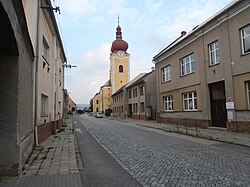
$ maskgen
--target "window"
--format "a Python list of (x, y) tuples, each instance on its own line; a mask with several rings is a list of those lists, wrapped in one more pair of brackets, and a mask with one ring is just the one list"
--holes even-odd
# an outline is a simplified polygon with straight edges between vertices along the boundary
[(133, 113), (137, 113), (138, 109), (138, 107), (137, 103), (134, 103), (133, 106)]
[(183, 76), (191, 73), (195, 71), (195, 62), (194, 53), (191, 54), (185, 57), (180, 60), (181, 66), (181, 75)]
[(61, 113), (61, 101), (59, 101), (58, 104), (58, 115), (62, 114)]
[(145, 109), (145, 105), (144, 102), (141, 102), (140, 105), (141, 112), (144, 113)]
[(140, 86), (140, 95), (144, 95), (145, 89), (144, 85), (142, 86)]
[(210, 44), (209, 45), (209, 51), (210, 65), (212, 65), (219, 64), (220, 58), (219, 44), (218, 41), (216, 41)]
[(169, 64), (168, 66), (167, 66), (161, 69), (163, 70), (161, 70), (162, 76), (162, 81), (163, 83), (171, 80), (171, 68)]
[(133, 91), (129, 90), (129, 98), (132, 98), (132, 92)]
[(241, 32), (241, 36), (242, 50), (242, 54), (245, 54), (250, 53), (250, 25), (247, 26), (243, 28), (242, 28), (240, 32)]
[(137, 97), (137, 88), (134, 88), (133, 91), (133, 98)]
[(41, 94), (41, 116), (44, 117), (48, 116), (48, 96), (44, 94)]
[(49, 46), (44, 36), (43, 38), (43, 56), (44, 58), (48, 63), (49, 59)]
[(167, 96), (163, 97), (164, 101), (164, 111), (173, 111), (173, 96)]
[(59, 69), (59, 85), (60, 87), (62, 83), (61, 78), (62, 80), (62, 72), (60, 67)]
[(247, 98), (248, 105), (248, 109), (250, 109), (250, 81), (247, 81), (246, 84)]
[(100, 101), (96, 100), (96, 104), (99, 104), (99, 102)]
[(183, 97), (184, 111), (190, 111), (197, 110), (197, 93), (195, 92), (187, 92), (189, 93), (185, 93), (184, 92)]
[(121, 65), (119, 65), (119, 72), (122, 73), (123, 71), (123, 66)]

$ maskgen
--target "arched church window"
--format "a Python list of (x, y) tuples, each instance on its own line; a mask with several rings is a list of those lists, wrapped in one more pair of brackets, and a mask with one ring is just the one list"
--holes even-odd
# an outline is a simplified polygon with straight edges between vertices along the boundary
[(119, 72), (122, 73), (123, 71), (123, 66), (121, 64), (119, 67)]

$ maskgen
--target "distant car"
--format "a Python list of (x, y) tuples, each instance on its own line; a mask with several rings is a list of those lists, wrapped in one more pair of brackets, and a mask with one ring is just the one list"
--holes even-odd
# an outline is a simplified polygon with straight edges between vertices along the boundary
[(103, 113), (101, 112), (96, 112), (95, 114), (95, 118), (103, 118)]

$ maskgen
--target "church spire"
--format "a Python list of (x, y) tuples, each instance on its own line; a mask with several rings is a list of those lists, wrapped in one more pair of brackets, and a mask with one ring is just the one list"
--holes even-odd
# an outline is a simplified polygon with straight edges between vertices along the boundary
[(119, 13), (118, 15), (118, 25), (116, 29), (117, 30), (116, 33), (116, 39), (121, 39), (122, 41), (122, 35), (121, 28), (119, 24), (120, 20), (119, 19)]

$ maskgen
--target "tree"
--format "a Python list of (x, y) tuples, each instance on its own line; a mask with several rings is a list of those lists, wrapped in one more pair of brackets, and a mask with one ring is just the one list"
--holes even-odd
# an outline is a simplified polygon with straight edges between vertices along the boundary
[(93, 109), (93, 98), (92, 98), (89, 103), (90, 103), (89, 109), (92, 113)]

